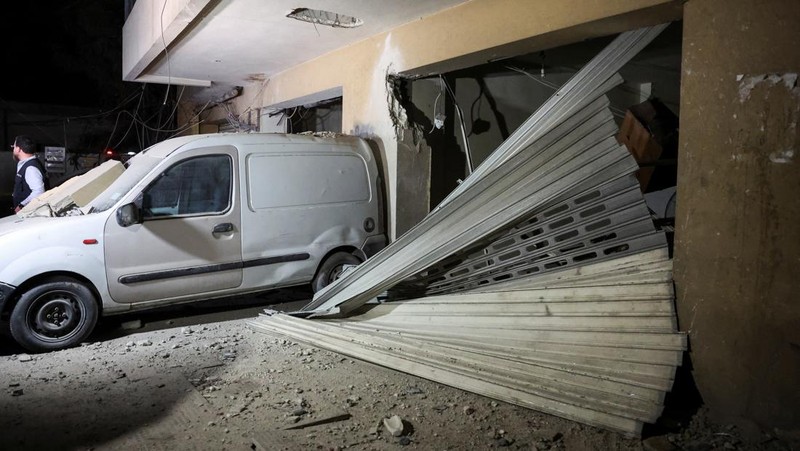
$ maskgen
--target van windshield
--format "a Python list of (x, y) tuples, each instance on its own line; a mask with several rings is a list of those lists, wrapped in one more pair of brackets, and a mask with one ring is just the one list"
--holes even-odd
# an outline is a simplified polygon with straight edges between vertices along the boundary
[(104, 191), (84, 207), (84, 211), (92, 213), (105, 211), (112, 207), (140, 181), (158, 164), (163, 160), (163, 158), (150, 156), (146, 153), (141, 153), (129, 160), (127, 169)]

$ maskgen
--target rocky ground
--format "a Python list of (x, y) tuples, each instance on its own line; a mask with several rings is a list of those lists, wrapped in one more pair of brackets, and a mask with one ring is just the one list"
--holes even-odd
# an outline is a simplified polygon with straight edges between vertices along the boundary
[[(712, 424), (701, 409), (691, 417), (668, 410), (663, 423), (645, 431), (644, 440), (597, 429), (463, 391), (249, 329), (245, 323), (265, 307), (297, 309), (297, 295), (282, 292), (243, 307), (186, 312), (182, 310), (106, 321), (85, 346), (46, 354), (25, 354), (3, 338), (0, 355), (0, 450), (162, 450), (306, 450), (384, 450), (405, 448), (429, 450), (516, 449), (533, 450), (734, 450), (738, 449), (777, 450), (799, 449), (793, 438)], [(278, 301), (292, 300), (296, 303), (273, 304)]]

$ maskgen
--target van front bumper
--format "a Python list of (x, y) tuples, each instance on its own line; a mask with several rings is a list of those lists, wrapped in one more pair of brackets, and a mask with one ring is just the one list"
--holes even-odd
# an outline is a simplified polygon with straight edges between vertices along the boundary
[(16, 287), (11, 285), (0, 282), (0, 312), (1, 314), (4, 310), (6, 303), (10, 300), (13, 293), (16, 289)]

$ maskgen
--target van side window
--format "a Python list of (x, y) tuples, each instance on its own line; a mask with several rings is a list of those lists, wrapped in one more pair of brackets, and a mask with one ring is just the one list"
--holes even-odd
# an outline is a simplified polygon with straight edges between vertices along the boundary
[(183, 215), (218, 214), (225, 212), (230, 206), (232, 164), (229, 155), (211, 155), (184, 160), (169, 168), (152, 184), (143, 193), (142, 207), (144, 219), (151, 218)]

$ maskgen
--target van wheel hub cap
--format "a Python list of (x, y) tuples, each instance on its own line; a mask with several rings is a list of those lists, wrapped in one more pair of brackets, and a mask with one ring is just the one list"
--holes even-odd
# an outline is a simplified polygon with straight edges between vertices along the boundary
[(41, 331), (50, 334), (58, 334), (61, 332), (68, 332), (73, 328), (75, 320), (78, 316), (76, 311), (69, 299), (61, 298), (55, 298), (46, 301), (41, 307), (36, 317), (36, 324)]

